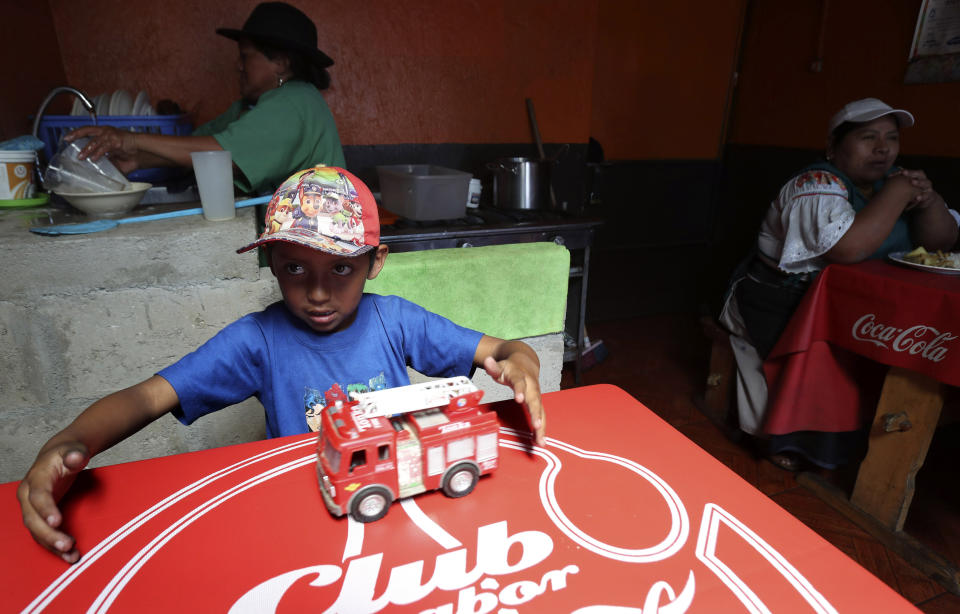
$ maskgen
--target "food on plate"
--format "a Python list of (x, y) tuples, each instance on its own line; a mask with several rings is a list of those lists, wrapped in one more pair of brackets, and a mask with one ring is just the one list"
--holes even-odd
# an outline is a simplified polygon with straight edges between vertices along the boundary
[(938, 250), (932, 254), (926, 251), (924, 247), (920, 246), (910, 252), (903, 255), (904, 260), (912, 263), (945, 268), (955, 268), (960, 269), (960, 254), (948, 253)]

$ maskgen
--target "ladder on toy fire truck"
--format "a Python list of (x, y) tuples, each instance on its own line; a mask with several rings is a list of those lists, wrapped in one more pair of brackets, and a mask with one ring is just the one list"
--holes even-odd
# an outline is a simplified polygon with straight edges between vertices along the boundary
[(479, 390), (469, 378), (461, 376), (435, 380), (413, 385), (364, 393), (352, 392), (351, 397), (358, 402), (357, 408), (361, 410), (363, 418), (386, 417), (420, 410), (447, 406), (452, 399)]

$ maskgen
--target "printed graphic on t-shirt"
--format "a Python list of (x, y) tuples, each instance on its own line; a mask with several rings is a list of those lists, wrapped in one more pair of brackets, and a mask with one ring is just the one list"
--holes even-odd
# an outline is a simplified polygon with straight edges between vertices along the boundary
[[(307, 424), (311, 431), (319, 431), (321, 423), (321, 415), (326, 403), (324, 391), (307, 386), (304, 390), (304, 409)], [(365, 384), (361, 382), (345, 385), (340, 384), (340, 388), (349, 395), (355, 392), (361, 393), (387, 389), (385, 374), (381, 371), (379, 375), (369, 379)]]

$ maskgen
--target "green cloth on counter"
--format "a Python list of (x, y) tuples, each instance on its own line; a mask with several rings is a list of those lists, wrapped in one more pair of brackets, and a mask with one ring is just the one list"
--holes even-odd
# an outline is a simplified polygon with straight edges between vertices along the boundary
[(388, 254), (385, 266), (378, 277), (366, 283), (365, 291), (383, 295), (397, 295), (416, 303), (461, 325), (495, 337), (514, 339), (564, 331), (570, 257), (567, 248), (553, 243), (542, 242), (466, 248), (440, 249)]

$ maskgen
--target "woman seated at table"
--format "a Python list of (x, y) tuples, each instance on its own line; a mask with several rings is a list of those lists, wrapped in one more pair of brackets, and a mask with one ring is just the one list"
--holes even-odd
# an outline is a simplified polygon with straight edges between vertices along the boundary
[(902, 169), (894, 165), (899, 151), (900, 128), (912, 126), (915, 120), (909, 112), (892, 108), (878, 99), (869, 98), (848, 103), (829, 122), (826, 160), (807, 167), (787, 181), (766, 212), (754, 250), (735, 272), (720, 320), (733, 333), (731, 341), (738, 368), (737, 397), (741, 431), (765, 438), (766, 452), (774, 463), (789, 470), (799, 469), (803, 458), (829, 469), (857, 459), (864, 441), (861, 433), (837, 433), (803, 432), (768, 436), (761, 433), (768, 392), (761, 365), (780, 336), (814, 276), (830, 263), (854, 263), (922, 245), (929, 250), (950, 249), (957, 239), (959, 216), (948, 208), (923, 171)]
[(310, 18), (298, 9), (284, 2), (265, 2), (256, 6), (240, 30), (221, 28), (216, 32), (239, 43), (240, 98), (220, 116), (201, 126), (190, 137), (131, 132), (108, 126), (88, 126), (72, 131), (66, 138), (92, 137), (80, 156), (95, 159), (107, 154), (122, 172), (128, 173), (139, 168), (162, 166), (192, 167), (191, 152), (223, 149), (231, 151), (235, 172), (235, 186), (244, 192), (271, 192), (293, 172), (319, 164), (345, 167), (342, 149), (334, 119), (320, 91), (329, 86), (330, 78), (327, 69), (334, 61), (317, 48), (317, 30)]

